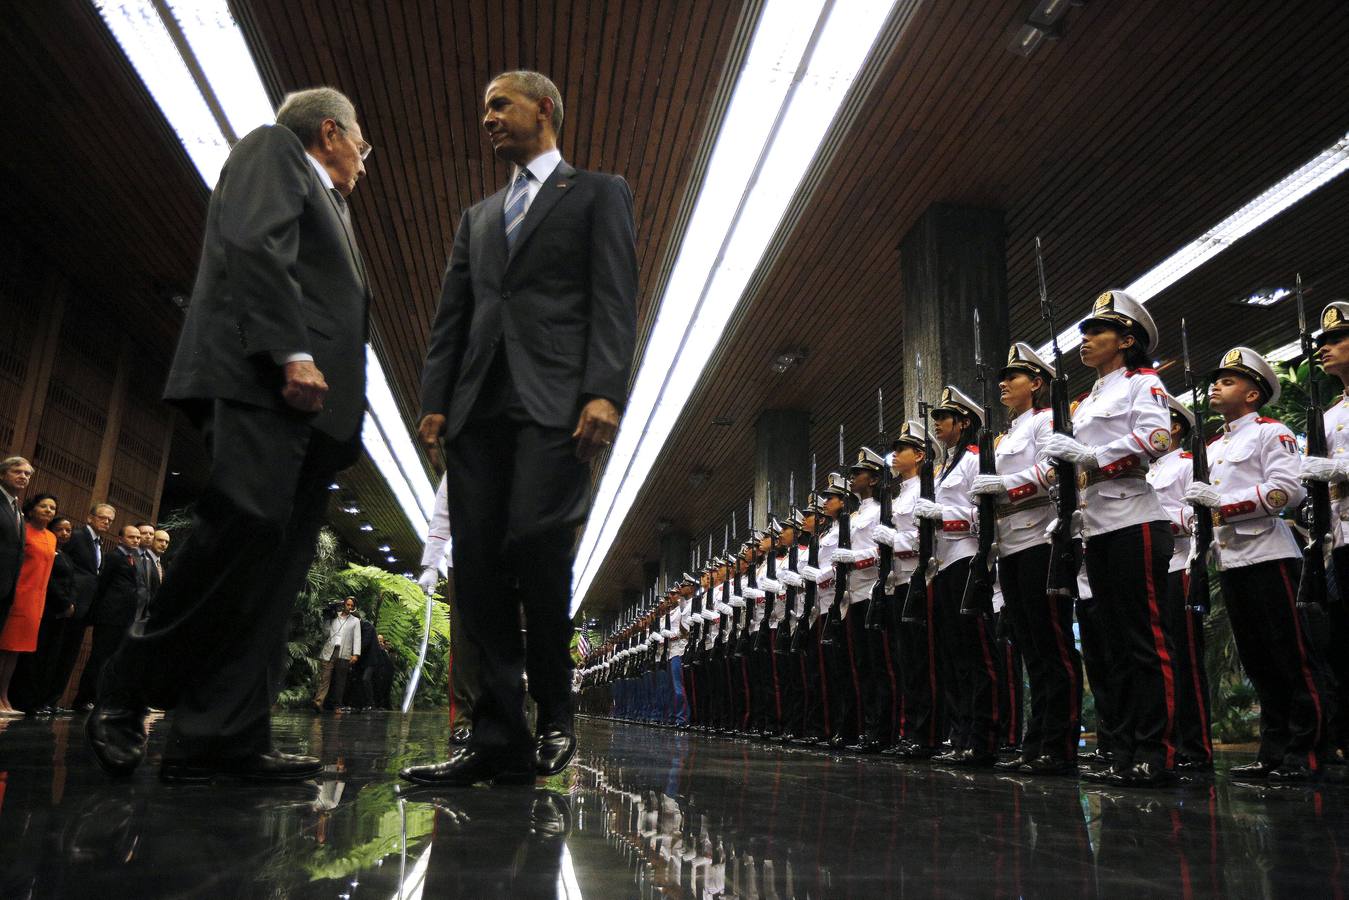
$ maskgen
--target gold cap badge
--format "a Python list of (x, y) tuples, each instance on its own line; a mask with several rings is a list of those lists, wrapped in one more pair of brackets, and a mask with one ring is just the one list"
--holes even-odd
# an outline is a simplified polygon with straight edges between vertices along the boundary
[(1327, 329), (1339, 326), (1343, 323), (1344, 319), (1338, 307), (1332, 305), (1327, 307), (1324, 311), (1322, 317), (1322, 328)]
[(1238, 365), (1243, 362), (1240, 348), (1233, 348), (1226, 353), (1223, 358), (1220, 365), (1224, 367)]
[(1107, 291), (1098, 296), (1094, 302), (1093, 309), (1093, 313), (1109, 312), (1113, 310), (1113, 292)]

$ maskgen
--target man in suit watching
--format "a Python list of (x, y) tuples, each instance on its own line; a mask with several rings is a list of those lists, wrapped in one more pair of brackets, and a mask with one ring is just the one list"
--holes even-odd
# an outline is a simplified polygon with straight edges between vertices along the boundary
[[(90, 612), (97, 589), (103, 558), (102, 540), (109, 532), (117, 514), (116, 509), (108, 503), (96, 502), (90, 507), (84, 526), (75, 530), (62, 552), (70, 558), (74, 571), (74, 613), (66, 622), (61, 639), (58, 658), (39, 697), (39, 706), (56, 711), (67, 684), (70, 680), (82, 646)], [(92, 707), (94, 680), (82, 677), (74, 701), (75, 709)], [(86, 696), (84, 688), (87, 683), (90, 689)]]
[(85, 727), (99, 763), (108, 774), (127, 775), (143, 760), (145, 746), (144, 713), (148, 704), (174, 712), (159, 776), (168, 781), (207, 781), (219, 775), (276, 780), (308, 778), (322, 769), (319, 759), (280, 752), (271, 744), (269, 663), (282, 655), (290, 611), (314, 555), (333, 475), (358, 459), (365, 402), (365, 346), (370, 293), (347, 206), (370, 151), (349, 99), (329, 87), (291, 93), (277, 113), (277, 125), (257, 128), (233, 147), (209, 202), (201, 262), (164, 396), (183, 407), (203, 429), (212, 455), (211, 475), (195, 508), (191, 533), (180, 547), (145, 621), (136, 623), (100, 675), (98, 701)]
[[(485, 89), (483, 125), (497, 157), (511, 165), (511, 184), (463, 213), (447, 269), (423, 375), (420, 437), (433, 457), (444, 440), (456, 588), (465, 630), (479, 652), (479, 685), (470, 743), (439, 764), (410, 767), (401, 774), (412, 781), (442, 785), (525, 782), (563, 769), (575, 751), (570, 692), (570, 586), (576, 534), (589, 504), (590, 461), (613, 440), (626, 395), (635, 339), (637, 269), (631, 192), (620, 176), (578, 170), (562, 160), (557, 141), (564, 113), (558, 87), (538, 72), (500, 74)], [(531, 737), (523, 714), (523, 672), (539, 711), (537, 733)], [(521, 610), (527, 634), (521, 641)]]
[(4, 622), (11, 608), (23, 557), (25, 539), (24, 522), (20, 500), (34, 473), (32, 465), (23, 457), (13, 456), (0, 461), (0, 627)]
[(86, 620), (93, 630), (91, 649), (81, 680), (80, 692), (81, 696), (95, 696), (98, 672), (105, 662), (113, 655), (136, 616), (137, 612), (148, 600), (150, 586), (146, 579), (145, 561), (140, 549), (142, 534), (136, 525), (127, 524), (122, 527), (118, 535), (116, 549), (104, 562), (99, 574), (95, 595)]

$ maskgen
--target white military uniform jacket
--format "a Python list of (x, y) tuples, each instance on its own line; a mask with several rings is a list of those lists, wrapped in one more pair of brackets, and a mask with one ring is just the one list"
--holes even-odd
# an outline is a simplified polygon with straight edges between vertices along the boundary
[(913, 514), (914, 507), (920, 495), (920, 478), (916, 475), (899, 483), (899, 489), (891, 498), (893, 528), (897, 536), (894, 546), (892, 584), (898, 586), (907, 584), (918, 564), (918, 526)]
[(683, 655), (687, 647), (688, 637), (685, 622), (686, 610), (690, 601), (686, 599), (670, 611), (670, 628), (662, 633), (668, 645), (668, 655), (672, 658)]
[(823, 573), (817, 585), (815, 609), (811, 614), (812, 624), (818, 616), (826, 613), (833, 602), (835, 578), (832, 561), (833, 551), (837, 547), (838, 535), (837, 523), (833, 523), (827, 532), (820, 537), (818, 543), (818, 567)]
[(1300, 458), (1295, 437), (1283, 423), (1251, 413), (1228, 424), (1209, 448), (1211, 484), (1221, 492), (1221, 505), (1215, 512), (1214, 537), (1218, 569), (1224, 571), (1268, 561), (1300, 557), (1300, 550), (1289, 525), (1277, 516), (1285, 509), (1298, 506), (1305, 497), (1306, 491), (1300, 480)]
[[(1349, 398), (1342, 394), (1335, 404), (1325, 411), (1324, 420), (1329, 457), (1339, 462), (1349, 461)], [(1349, 482), (1335, 482), (1331, 486), (1334, 547), (1349, 545)]]
[[(979, 549), (976, 535), (977, 511), (969, 491), (972, 481), (979, 473), (979, 458), (977, 445), (969, 445), (967, 451), (952, 469), (945, 467), (937, 476), (935, 502), (943, 506), (943, 522), (936, 538), (935, 552), (939, 562), (938, 571), (943, 571), (955, 562), (975, 556)], [(956, 450), (948, 451), (952, 459)]]
[(1009, 425), (1008, 431), (996, 442), (995, 453), (996, 469), (1007, 488), (1008, 501), (999, 504), (997, 527), (998, 552), (1000, 556), (1007, 556), (1050, 541), (1045, 533), (1056, 514), (1049, 492), (1051, 468), (1050, 461), (1043, 451), (1045, 443), (1053, 432), (1051, 411), (1031, 409), (1017, 416)]
[(1172, 573), (1186, 570), (1191, 551), (1194, 517), (1193, 506), (1182, 500), (1192, 481), (1193, 469), (1193, 456), (1190, 452), (1173, 451), (1160, 458), (1148, 469), (1147, 480), (1154, 490), (1170, 523), (1174, 541), (1174, 549), (1168, 571)]
[(1098, 469), (1078, 472), (1084, 537), (1090, 537), (1145, 523), (1167, 518), (1144, 474), (1152, 462), (1170, 450), (1170, 417), (1167, 392), (1153, 369), (1128, 370), (1121, 368), (1098, 380), (1072, 413), (1075, 439), (1095, 449)]
[(879, 522), (881, 511), (879, 501), (873, 498), (862, 499), (857, 511), (851, 515), (850, 528), (851, 548), (860, 558), (852, 564), (848, 587), (847, 604), (841, 613), (846, 616), (847, 606), (866, 601), (870, 596), (878, 577), (877, 562), (879, 549), (872, 530)]

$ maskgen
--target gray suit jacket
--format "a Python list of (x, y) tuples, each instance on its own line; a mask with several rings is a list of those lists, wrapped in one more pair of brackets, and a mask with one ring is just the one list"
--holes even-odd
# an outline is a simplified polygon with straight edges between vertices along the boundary
[(167, 383), (165, 398), (194, 408), (214, 399), (228, 399), (263, 407), (287, 409), (280, 396), (284, 370), (273, 360), (272, 351), (310, 352), (330, 387), (322, 412), (312, 417), (313, 427), (344, 443), (359, 434), (365, 407), (365, 348), (369, 291), (364, 267), (352, 233), (344, 223), (336, 200), (319, 179), (296, 135), (284, 126), (262, 126), (244, 137), (232, 150), (210, 199), (202, 256), (187, 315)]
[(10, 497), (0, 489), (0, 617), (7, 613), (10, 606), (22, 563), (25, 537), (23, 527), (10, 504)]
[(531, 204), (513, 248), (508, 251), (503, 222), (505, 188), (466, 211), (461, 218), (443, 284), (423, 374), (422, 412), (447, 415), (447, 442), (460, 431), (479, 394), (496, 350), (503, 343), (513, 383), (527, 412), (535, 422), (550, 428), (573, 428), (582, 402), (601, 396), (623, 408), (635, 343), (637, 274), (632, 198), (625, 180), (618, 176), (579, 170), (561, 161)]

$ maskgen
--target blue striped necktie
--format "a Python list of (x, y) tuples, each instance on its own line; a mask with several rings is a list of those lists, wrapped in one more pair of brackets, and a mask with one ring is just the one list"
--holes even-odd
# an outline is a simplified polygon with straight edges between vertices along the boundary
[(514, 242), (527, 211), (530, 174), (528, 168), (521, 168), (511, 187), (507, 197), (504, 212), (505, 229), (508, 249), (513, 248)]

